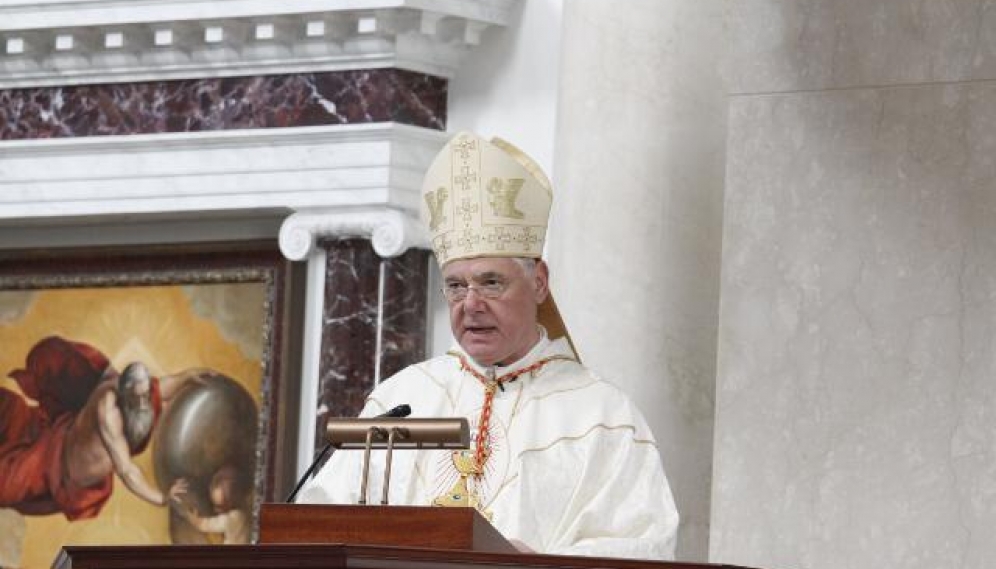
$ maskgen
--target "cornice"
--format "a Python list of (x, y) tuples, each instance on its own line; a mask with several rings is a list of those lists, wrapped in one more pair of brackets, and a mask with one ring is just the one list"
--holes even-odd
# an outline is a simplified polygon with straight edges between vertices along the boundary
[[(248, 214), (254, 212), (287, 212), (397, 210), (416, 217), (422, 175), (447, 137), (443, 132), (393, 123), (271, 129), (13, 141), (4, 142), (0, 164), (0, 228), (45, 221), (102, 218), (124, 219), (151, 215), (182, 219)], [(392, 247), (384, 234), (385, 252)]]
[(282, 0), (150, 0), (142, 3), (131, 0), (17, 0), (0, 3), (0, 88), (126, 82), (151, 80), (396, 67), (450, 78), (465, 56), (488, 27), (507, 25), (519, 0)]

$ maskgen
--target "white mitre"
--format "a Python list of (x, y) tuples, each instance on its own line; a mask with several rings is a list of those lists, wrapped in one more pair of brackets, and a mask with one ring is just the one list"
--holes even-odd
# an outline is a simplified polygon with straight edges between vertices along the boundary
[(541, 258), (552, 200), (551, 184), (539, 167), (527, 156), (509, 143), (497, 138), (488, 141), (472, 133), (460, 132), (450, 140), (430, 165), (423, 182), (421, 215), (431, 234), (431, 245), (441, 268), (452, 260), (479, 257), (516, 257)]
[[(488, 141), (472, 133), (462, 132), (455, 135), (444, 147), (432, 162), (423, 181), (421, 215), (431, 235), (431, 245), (440, 268), (454, 260), (481, 257), (507, 257), (542, 258), (552, 200), (551, 184), (541, 168), (529, 157), (510, 143), (498, 138)], [(551, 339), (566, 338), (572, 350), (577, 353), (552, 295), (548, 294), (545, 300), (538, 308), (538, 322), (546, 328)]]

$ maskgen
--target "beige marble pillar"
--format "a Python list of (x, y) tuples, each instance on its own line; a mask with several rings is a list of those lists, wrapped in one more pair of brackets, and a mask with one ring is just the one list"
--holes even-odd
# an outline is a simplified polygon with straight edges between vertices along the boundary
[(654, 429), (682, 518), (678, 546), (679, 559), (705, 560), (708, 544), (715, 353), (719, 279), (725, 100), (718, 71), (723, 42), (720, 3), (695, 0), (650, 0), (619, 2), (572, 0), (565, 3), (554, 170), (556, 192), (548, 248), (555, 294), (584, 362), (631, 393)]
[(729, 3), (732, 61), (717, 390), (711, 561), (762, 567), (818, 569), (866, 568), (975, 569), (993, 567), (996, 547), (996, 351), (996, 5), (982, 0), (941, 2), (802, 0), (744, 0)]

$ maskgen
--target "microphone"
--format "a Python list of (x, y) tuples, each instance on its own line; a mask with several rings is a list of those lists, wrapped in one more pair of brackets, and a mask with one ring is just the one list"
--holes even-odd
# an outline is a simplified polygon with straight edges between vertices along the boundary
[(409, 416), (411, 413), (411, 409), (410, 405), (406, 404), (401, 404), (380, 415), (376, 416), (378, 418), (401, 418)]
[[(303, 486), (305, 482), (311, 478), (315, 470), (332, 447), (332, 443), (330, 441), (318, 455), (298, 482), (295, 487), (285, 500), (285, 503), (293, 503), (294, 499)], [(402, 404), (393, 408), (382, 414), (375, 416), (375, 418), (402, 418), (411, 415), (411, 407), (407, 404)]]

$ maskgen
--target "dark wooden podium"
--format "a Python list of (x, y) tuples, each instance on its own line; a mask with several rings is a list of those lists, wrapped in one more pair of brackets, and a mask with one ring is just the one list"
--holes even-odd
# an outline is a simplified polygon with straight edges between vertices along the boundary
[(260, 544), (317, 543), (339, 543), (355, 545), (372, 545), (506, 553), (517, 553), (516, 549), (474, 508), (441, 508), (402, 506), (315, 505), (279, 504), (264, 504), (260, 514)]
[(717, 569), (733, 566), (547, 555), (518, 553), (496, 530), (473, 509), (390, 506), (321, 506), (264, 504), (260, 518), (260, 543), (255, 545), (183, 546), (65, 546), (51, 567), (57, 569), (166, 569), (260, 568), (453, 569), (613, 568), (626, 569)]

